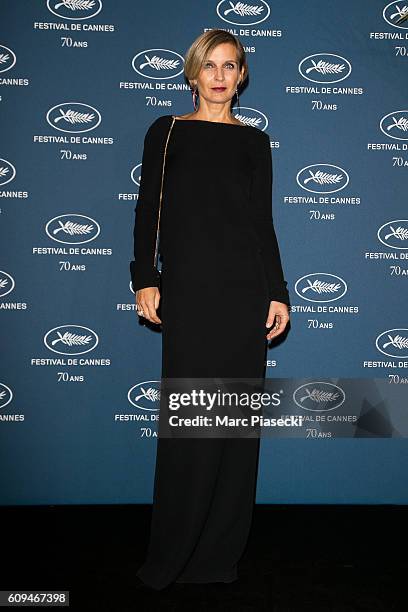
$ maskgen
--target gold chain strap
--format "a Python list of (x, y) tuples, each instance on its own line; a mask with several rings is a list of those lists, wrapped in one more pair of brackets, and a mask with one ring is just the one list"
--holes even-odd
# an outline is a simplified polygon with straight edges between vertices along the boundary
[(173, 119), (168, 133), (164, 152), (162, 172), (160, 193), (159, 208), (157, 225), (156, 236), (156, 242), (155, 247), (154, 260), (153, 265), (156, 266), (157, 253), (158, 247), (158, 237), (161, 211), (162, 195), (164, 171), (166, 156), (167, 147), (170, 135), (175, 121), (175, 117), (173, 115)]

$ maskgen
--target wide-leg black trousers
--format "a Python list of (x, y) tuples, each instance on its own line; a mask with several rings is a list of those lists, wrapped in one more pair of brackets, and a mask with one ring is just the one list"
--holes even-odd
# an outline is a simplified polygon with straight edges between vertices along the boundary
[[(158, 437), (157, 444), (150, 539), (146, 559), (137, 574), (145, 583), (159, 590), (174, 582), (232, 582), (238, 577), (237, 566), (247, 543), (254, 508), (260, 438), (166, 438)], [(266, 350), (266, 321), (269, 304), (262, 274), (251, 284), (259, 290), (246, 292), (222, 291), (215, 296), (206, 291), (167, 291), (167, 277), (163, 269), (160, 313), (162, 321), (162, 377), (264, 377)]]

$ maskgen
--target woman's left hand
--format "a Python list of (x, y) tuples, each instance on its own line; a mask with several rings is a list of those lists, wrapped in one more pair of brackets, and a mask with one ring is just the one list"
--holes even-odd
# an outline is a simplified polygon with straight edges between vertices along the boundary
[(276, 301), (271, 301), (270, 304), (268, 316), (266, 323), (266, 327), (269, 328), (273, 325), (275, 319), (275, 324), (273, 328), (265, 337), (269, 340), (276, 337), (282, 333), (286, 327), (286, 326), (289, 321), (289, 309), (287, 305), (283, 303)]

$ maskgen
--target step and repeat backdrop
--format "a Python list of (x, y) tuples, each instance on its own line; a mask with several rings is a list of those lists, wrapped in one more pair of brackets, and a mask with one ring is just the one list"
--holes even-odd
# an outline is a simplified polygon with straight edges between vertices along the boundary
[(184, 55), (194, 39), (207, 29), (222, 28), (238, 36), (247, 52), (250, 77), (232, 112), (243, 121), (269, 134), (274, 169), (273, 214), (292, 306), (289, 334), (268, 347), (266, 376), (279, 398), (274, 416), (289, 416), (273, 435), (262, 438), (257, 496), (257, 503), (407, 503), (408, 277), (408, 6), (402, 1), (350, 0), (222, 2), (77, 0), (0, 0), (0, 313), (1, 329), (0, 416), (0, 504), (150, 503), (152, 496), (161, 377), (161, 333), (137, 316), (129, 272), (144, 138), (147, 128), (160, 115), (192, 112), (191, 91), (183, 75)]

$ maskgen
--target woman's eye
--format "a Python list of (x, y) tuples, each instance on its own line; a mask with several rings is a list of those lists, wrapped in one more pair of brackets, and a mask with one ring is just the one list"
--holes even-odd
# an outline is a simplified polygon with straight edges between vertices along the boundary
[[(206, 63), (205, 65), (204, 63), (204, 68), (210, 68), (214, 66), (210, 63)], [(234, 64), (232, 63), (228, 63), (227, 62), (226, 67), (230, 68), (234, 68)]]

